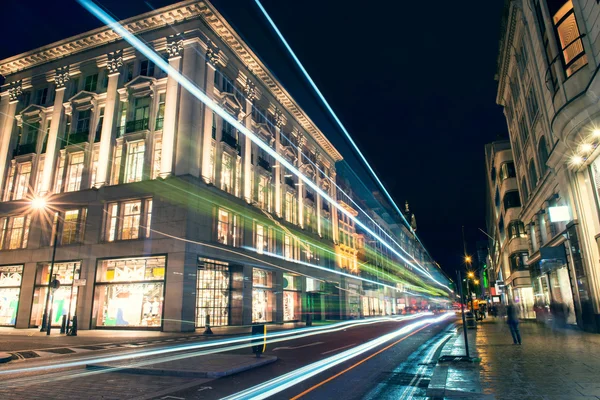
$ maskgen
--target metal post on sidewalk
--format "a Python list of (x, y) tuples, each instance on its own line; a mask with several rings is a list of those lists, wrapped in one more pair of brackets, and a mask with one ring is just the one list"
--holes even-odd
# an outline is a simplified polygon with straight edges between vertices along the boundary
[(466, 355), (464, 355), (468, 358), (470, 358), (468, 339), (466, 321), (464, 306), (464, 302), (462, 283), (462, 279), (460, 271), (457, 271), (460, 290), (461, 306), (461, 310), (463, 326), (463, 330), (465, 345)]
[(208, 335), (213, 334), (213, 333), (210, 327), (210, 315), (206, 315), (205, 320), (205, 330), (203, 333), (203, 334)]

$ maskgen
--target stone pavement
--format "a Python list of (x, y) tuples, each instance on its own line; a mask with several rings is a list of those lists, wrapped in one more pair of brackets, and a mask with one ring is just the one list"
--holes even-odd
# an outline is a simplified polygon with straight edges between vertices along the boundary
[[(554, 331), (544, 325), (533, 322), (521, 322), (520, 327), (523, 346), (514, 345), (505, 320), (488, 318), (478, 325), (478, 330), (469, 330), (469, 342), (476, 350), (475, 356), (481, 359), (479, 363), (473, 364), (463, 363), (453, 366), (453, 374), (448, 374), (446, 388), (453, 390), (465, 389), (464, 393), (449, 391), (444, 398), (453, 399), (459, 398), (540, 400), (585, 399), (600, 399), (600, 335), (568, 329)], [(461, 339), (455, 339), (446, 346), (455, 346), (456, 352), (461, 352)], [(437, 368), (433, 378), (439, 379)], [(462, 332), (459, 328), (457, 338), (462, 336)]]

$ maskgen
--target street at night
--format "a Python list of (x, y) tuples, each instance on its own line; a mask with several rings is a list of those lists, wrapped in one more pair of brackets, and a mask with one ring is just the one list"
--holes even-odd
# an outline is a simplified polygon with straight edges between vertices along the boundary
[(271, 0), (60, 0), (6, 0), (2, 5), (0, 61), (0, 399), (190, 400), (195, 399), (432, 399), (600, 399), (600, 59), (600, 2), (591, 0), (503, 0), (465, 3), (328, 0), (289, 2)]

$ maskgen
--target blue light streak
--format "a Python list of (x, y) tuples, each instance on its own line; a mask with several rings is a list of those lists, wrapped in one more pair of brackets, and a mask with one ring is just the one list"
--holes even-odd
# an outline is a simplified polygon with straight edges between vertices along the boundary
[(423, 319), (408, 325), (400, 329), (358, 346), (285, 374), (230, 396), (223, 398), (223, 400), (264, 399), (288, 389), (316, 375), (375, 348), (398, 337), (411, 332), (422, 326), (443, 321), (449, 315), (443, 315), (439, 317)]
[(276, 159), (286, 168), (342, 213), (352, 220), (372, 236), (379, 241), (393, 253), (441, 287), (451, 290), (448, 286), (437, 280), (424, 268), (418, 264), (414, 264), (378, 235), (339, 204), (283, 157), (280, 155), (245, 126), (221, 107), (185, 76), (171, 66), (160, 56), (139, 39), (129, 32), (118, 22), (90, 0), (77, 0), (79, 4), (111, 28), (136, 49), (154, 63), (158, 67), (169, 74), (183, 87), (213, 111), (249, 138), (259, 147)]

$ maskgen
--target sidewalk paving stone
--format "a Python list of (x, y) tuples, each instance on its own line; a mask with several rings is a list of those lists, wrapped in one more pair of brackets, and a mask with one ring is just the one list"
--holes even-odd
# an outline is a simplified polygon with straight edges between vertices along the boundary
[[(571, 329), (555, 330), (534, 322), (526, 322), (519, 324), (524, 345), (513, 345), (509, 329), (503, 320), (489, 318), (478, 325), (478, 329), (468, 331), (469, 345), (473, 356), (481, 359), (478, 364), (454, 363), (450, 365), (438, 364), (427, 393), (434, 398), (443, 398), (455, 400), (460, 394), (455, 391), (463, 390), (471, 394), (474, 388), (480, 388), (479, 395), (499, 400), (508, 399), (534, 399), (538, 400), (581, 399), (600, 399), (600, 335), (587, 333)], [(459, 329), (453, 339), (447, 343), (441, 354), (459, 354), (464, 353), (463, 329)], [(443, 386), (439, 383), (445, 378), (446, 382)]]

